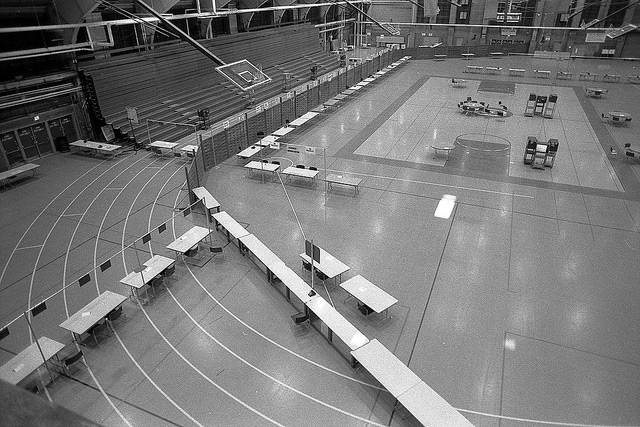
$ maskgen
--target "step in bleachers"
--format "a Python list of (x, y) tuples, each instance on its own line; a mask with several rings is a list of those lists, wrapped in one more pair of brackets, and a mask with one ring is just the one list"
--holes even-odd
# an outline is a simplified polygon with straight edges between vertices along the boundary
[[(137, 107), (141, 123), (135, 127), (138, 142), (148, 143), (147, 139), (168, 138), (166, 127), (150, 122), (148, 136), (146, 123), (148, 119), (193, 124), (198, 124), (197, 110), (206, 108), (210, 110), (208, 122), (213, 123), (238, 113), (250, 106), (250, 95), (242, 91), (215, 71), (216, 64), (186, 43), (180, 42), (174, 44), (159, 46), (155, 49), (113, 57), (80, 62), (79, 67), (92, 76), (103, 116), (116, 129), (126, 132), (130, 129), (125, 107)], [(284, 90), (283, 72), (292, 73), (290, 88), (310, 79), (312, 66), (317, 66), (319, 74), (338, 68), (338, 58), (320, 49), (318, 42), (318, 29), (306, 24), (282, 28), (229, 35), (198, 41), (228, 64), (246, 58), (272, 78), (272, 82), (259, 86), (251, 95), (253, 102), (257, 103), (276, 96)]]

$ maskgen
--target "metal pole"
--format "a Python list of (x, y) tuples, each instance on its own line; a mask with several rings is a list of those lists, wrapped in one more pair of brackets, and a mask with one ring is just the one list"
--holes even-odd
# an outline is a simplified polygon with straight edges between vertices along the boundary
[(45, 357), (39, 342), (36, 335), (34, 331), (28, 315), (26, 311), (23, 313), (27, 322), (31, 332), (33, 335), (35, 339), (36, 344), (43, 360), (45, 366), (47, 370), (52, 381), (53, 382), (55, 382), (52, 374), (47, 364), (47, 360)]
[(311, 242), (311, 256), (310, 254), (311, 262), (311, 288), (314, 289), (314, 283), (315, 271), (313, 254), (313, 250), (314, 246), (313, 239), (309, 242)]

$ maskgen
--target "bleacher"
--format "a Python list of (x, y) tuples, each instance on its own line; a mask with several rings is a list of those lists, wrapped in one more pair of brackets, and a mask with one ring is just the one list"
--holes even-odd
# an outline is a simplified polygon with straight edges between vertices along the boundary
[(272, 81), (257, 88), (251, 95), (243, 92), (215, 71), (216, 64), (185, 42), (161, 46), (151, 50), (79, 63), (79, 67), (92, 76), (103, 116), (121, 134), (127, 134), (130, 128), (124, 107), (137, 107), (141, 123), (135, 126), (138, 143), (149, 144), (148, 139), (176, 140), (190, 132), (188, 127), (165, 126), (149, 121), (149, 137), (147, 133), (147, 120), (154, 120), (198, 125), (197, 110), (209, 109), (208, 123), (213, 123), (238, 113), (250, 106), (250, 102), (258, 103), (284, 92), (284, 71), (292, 74), (292, 87), (310, 79), (312, 66), (317, 66), (319, 74), (338, 68), (338, 58), (321, 50), (318, 41), (318, 30), (309, 24), (225, 36), (198, 41), (226, 63), (247, 59), (271, 77)]

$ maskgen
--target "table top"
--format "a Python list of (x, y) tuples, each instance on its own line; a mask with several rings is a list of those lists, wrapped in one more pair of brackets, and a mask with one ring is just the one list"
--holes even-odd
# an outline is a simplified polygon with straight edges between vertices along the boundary
[(189, 144), (184, 146), (180, 149), (180, 150), (184, 152), (190, 152), (190, 153), (195, 151), (196, 153), (198, 150), (198, 146), (196, 145)]
[(300, 117), (294, 120), (289, 123), (290, 126), (300, 126), (310, 120), (302, 117)]
[(204, 202), (206, 209), (212, 209), (220, 207), (220, 203), (213, 197), (205, 187), (197, 187), (192, 189), (193, 193), (200, 199), (204, 199)]
[(391, 352), (375, 338), (368, 343), (351, 353), (359, 363), (369, 371), (393, 396), (397, 398), (404, 393), (423, 381)]
[(255, 145), (263, 146), (264, 147), (268, 146), (272, 143), (279, 139), (279, 136), (269, 135), (259, 140)]
[[(13, 385), (16, 385), (26, 378), (45, 362), (44, 361), (36, 342), (35, 342), (16, 355), (0, 367), (0, 379), (1, 379)], [(46, 360), (49, 360), (65, 347), (65, 345), (49, 338), (44, 336), (37, 339)]]
[(316, 294), (306, 304), (327, 326), (336, 335), (353, 351), (361, 347), (370, 340), (364, 335), (322, 297)]
[(171, 149), (175, 148), (178, 144), (179, 143), (175, 143), (164, 141), (157, 140), (148, 145), (151, 147), (170, 149)]
[(311, 178), (315, 178), (319, 172), (318, 170), (311, 170), (307, 168), (304, 169), (295, 167), (296, 166), (289, 166), (282, 171), (283, 174), (292, 175), (303, 177)]
[(96, 298), (72, 315), (58, 326), (76, 334), (81, 335), (103, 318), (111, 311), (117, 307), (125, 301), (128, 297), (109, 291), (105, 291)]
[(467, 57), (475, 56), (475, 54), (473, 53), (463, 53), (460, 55)]
[(194, 226), (189, 230), (179, 237), (173, 242), (166, 246), (168, 249), (183, 253), (187, 252), (191, 248), (197, 244), (209, 235), (212, 231), (207, 228), (199, 226)]
[(78, 140), (68, 144), (71, 146), (87, 148), (104, 151), (114, 151), (123, 147), (119, 145), (110, 144), (85, 140)]
[(608, 89), (600, 88), (587, 88), (585, 89), (587, 92), (600, 93), (604, 93), (608, 92)]
[(435, 150), (448, 150), (450, 151), (454, 149), (455, 147), (456, 146), (452, 143), (449, 145), (444, 145), (444, 143), (442, 144), (432, 144), (429, 146)]
[(340, 102), (340, 100), (332, 98), (324, 102), (323, 104), (327, 106), (332, 106)]
[(1, 172), (4, 175), (9, 176), (26, 172), (30, 171), (39, 167), (40, 167), (40, 165), (32, 163), (27, 163), (29, 164), (24, 164), (8, 170)]
[(236, 155), (241, 158), (248, 158), (254, 155), (263, 149), (265, 147), (258, 145), (252, 145), (237, 153)]
[[(335, 277), (349, 270), (351, 268), (343, 263), (333, 256), (324, 250), (320, 248), (320, 263), (314, 262), (314, 267), (318, 269), (323, 273), (330, 278)], [(299, 256), (305, 261), (311, 263), (310, 257), (304, 253)]]
[(282, 127), (273, 132), (272, 131), (272, 135), (277, 136), (283, 136), (294, 130), (294, 128), (285, 126), (286, 127)]
[(485, 105), (483, 105), (478, 102), (472, 102), (466, 101), (462, 103), (461, 108), (461, 109), (469, 111), (481, 110), (485, 108)]
[(276, 164), (258, 161), (251, 161), (243, 166), (246, 168), (270, 171), (268, 172), (274, 172), (280, 168), (280, 165)]
[(397, 397), (398, 401), (424, 426), (433, 427), (441, 426), (462, 427), (474, 427), (471, 423), (445, 400), (423, 381), (422, 381)]
[(361, 184), (362, 178), (347, 176), (340, 175), (331, 173), (325, 177), (327, 182), (343, 184), (357, 186)]
[(372, 309), (377, 313), (381, 313), (399, 301), (360, 275), (357, 275), (340, 284), (340, 287), (344, 289), (350, 294)]
[(620, 111), (610, 111), (608, 114), (613, 117), (624, 118), (631, 118), (631, 116), (629, 113)]
[(215, 213), (211, 216), (220, 224), (235, 238), (239, 238), (246, 235), (250, 234), (247, 230), (234, 219), (225, 211)]
[(494, 56), (499, 56), (503, 55), (503, 52), (490, 52), (489, 55)]
[(301, 118), (311, 119), (314, 118), (319, 115), (319, 113), (310, 111), (302, 115)]
[(271, 270), (274, 266), (284, 262), (253, 234), (249, 234), (240, 237), (239, 239), (255, 256), (257, 258), (268, 268)]
[(156, 276), (162, 273), (167, 268), (173, 264), (176, 260), (159, 255), (154, 255), (152, 258), (143, 263), (146, 267), (142, 272), (133, 271), (119, 281), (121, 283), (131, 287), (139, 289), (151, 281)]
[(270, 269), (275, 276), (279, 278), (288, 289), (292, 292), (305, 304), (313, 298), (309, 293), (312, 289), (303, 279), (290, 268), (283, 263), (272, 265)]

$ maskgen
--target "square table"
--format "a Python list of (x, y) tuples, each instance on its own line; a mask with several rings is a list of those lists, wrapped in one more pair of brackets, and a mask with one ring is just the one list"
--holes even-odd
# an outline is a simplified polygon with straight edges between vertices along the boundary
[(260, 145), (251, 145), (243, 150), (236, 154), (238, 158), (247, 158), (251, 157), (262, 150), (263, 150), (264, 147)]
[(385, 312), (385, 318), (389, 308), (399, 301), (360, 275), (357, 275), (340, 284), (340, 287), (347, 291), (349, 295), (354, 297), (378, 314)]
[(294, 130), (296, 128), (286, 126), (284, 127), (282, 127), (273, 132), (272, 133), (273, 136), (283, 136)]
[(180, 148), (181, 152), (186, 154), (189, 157), (194, 157), (194, 153), (198, 153), (198, 145), (189, 144)]
[(352, 186), (355, 188), (354, 197), (359, 191), (359, 187), (363, 179), (357, 177), (353, 177), (335, 174), (336, 173), (328, 174), (325, 179), (328, 185), (328, 190), (330, 191), (333, 184), (339, 184), (343, 185)]
[(152, 151), (159, 155), (160, 155), (164, 154), (162, 150), (166, 150), (172, 153), (174, 152), (174, 148), (180, 144), (171, 142), (164, 141), (155, 141), (149, 144), (150, 145), (148, 146), (152, 148)]
[(58, 326), (71, 332), (76, 342), (81, 345), (80, 336), (88, 331), (93, 326), (103, 319), (113, 310), (122, 304), (128, 297), (109, 291), (105, 291), (96, 298), (72, 315)]
[[(339, 278), (341, 281), (341, 275), (351, 269), (350, 267), (343, 263), (326, 251), (320, 248), (320, 262), (314, 262), (313, 266), (329, 278)], [(302, 253), (300, 256), (304, 262), (311, 263), (311, 259), (306, 253)]]
[(270, 146), (272, 143), (279, 139), (279, 137), (274, 135), (269, 135), (259, 140), (255, 145), (266, 147)]
[[(12, 385), (16, 386), (27, 378), (40, 367), (60, 352), (65, 346), (64, 344), (43, 336), (16, 355), (0, 367), (0, 379), (5, 381)], [(40, 349), (38, 348), (39, 343)], [(42, 354), (40, 352), (41, 348)]]

